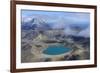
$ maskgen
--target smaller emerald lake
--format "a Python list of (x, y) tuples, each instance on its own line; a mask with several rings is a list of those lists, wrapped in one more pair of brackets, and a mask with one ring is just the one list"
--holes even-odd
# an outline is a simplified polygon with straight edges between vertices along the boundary
[(72, 50), (69, 48), (67, 48), (63, 46), (50, 46), (44, 50), (43, 53), (49, 55), (58, 55), (63, 54)]

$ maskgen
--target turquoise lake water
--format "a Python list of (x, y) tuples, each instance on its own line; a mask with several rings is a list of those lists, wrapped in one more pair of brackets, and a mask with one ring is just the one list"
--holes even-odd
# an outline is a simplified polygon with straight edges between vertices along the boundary
[(44, 54), (51, 55), (59, 55), (70, 51), (71, 49), (70, 48), (66, 48), (63, 46), (51, 46), (49, 47), (45, 50), (43, 52)]

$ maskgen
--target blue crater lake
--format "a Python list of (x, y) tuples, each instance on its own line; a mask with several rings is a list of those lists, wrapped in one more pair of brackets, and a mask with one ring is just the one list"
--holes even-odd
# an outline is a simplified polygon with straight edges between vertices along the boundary
[(43, 53), (49, 55), (58, 55), (63, 54), (72, 50), (69, 48), (67, 48), (63, 46), (50, 46), (44, 50)]

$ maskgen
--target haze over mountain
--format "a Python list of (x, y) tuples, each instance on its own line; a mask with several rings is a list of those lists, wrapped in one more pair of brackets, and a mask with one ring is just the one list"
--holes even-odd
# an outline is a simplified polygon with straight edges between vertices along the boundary
[(40, 11), (29, 11), (26, 10), (22, 11), (22, 29), (27, 29), (25, 30), (32, 29), (39, 29), (43, 30), (42, 29), (46, 31), (46, 30), (51, 29), (64, 29), (64, 33), (67, 35), (79, 36), (84, 37), (90, 37), (90, 17), (89, 13), (73, 12), (56, 12)]

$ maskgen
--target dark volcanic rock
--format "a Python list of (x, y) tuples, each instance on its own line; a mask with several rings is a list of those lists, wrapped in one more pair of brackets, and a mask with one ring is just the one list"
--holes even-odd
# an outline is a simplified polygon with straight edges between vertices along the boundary
[(81, 56), (77, 55), (72, 55), (71, 58), (70, 56), (68, 60), (79, 60), (79, 57)]
[(38, 32), (30, 30), (28, 31), (29, 32), (25, 31), (25, 35), (21, 38), (23, 39), (32, 40), (37, 37), (38, 33)]
[(51, 59), (50, 58), (46, 58), (45, 61), (46, 62), (51, 61)]
[(23, 51), (24, 50), (27, 50), (32, 48), (32, 46), (28, 44), (23, 45), (23, 43), (21, 47)]

